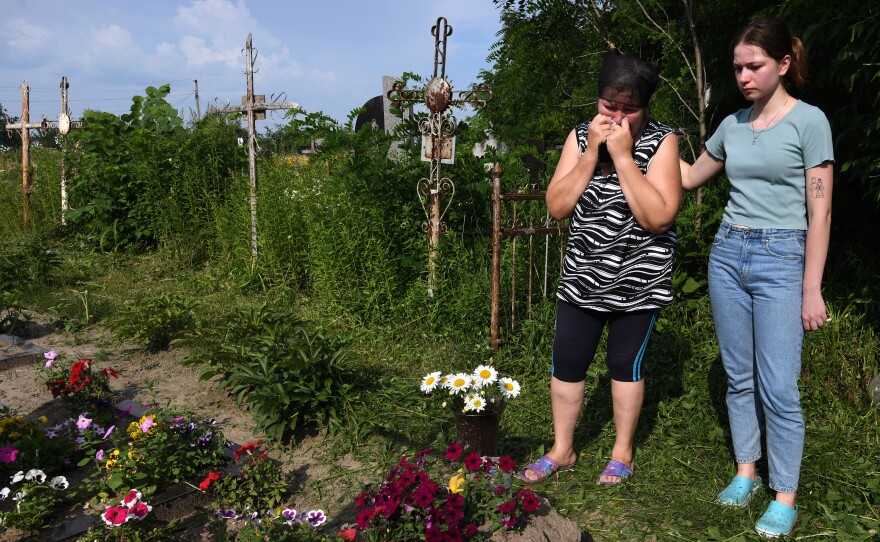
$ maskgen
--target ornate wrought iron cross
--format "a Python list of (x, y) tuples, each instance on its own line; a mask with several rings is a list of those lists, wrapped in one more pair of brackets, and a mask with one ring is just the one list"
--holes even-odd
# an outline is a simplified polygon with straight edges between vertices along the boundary
[[(422, 89), (406, 89), (401, 82), (396, 82), (386, 95), (396, 108), (403, 104), (423, 101), (431, 113), (418, 124), (427, 138), (427, 144), (430, 148), (430, 168), (429, 177), (420, 179), (417, 184), (417, 193), (426, 215), (427, 222), (423, 224), (423, 229), (428, 233), (429, 249), (428, 276), (428, 295), (433, 297), (436, 263), (436, 249), (439, 244), (440, 234), (446, 231), (446, 225), (442, 220), (450, 205), (455, 192), (455, 185), (449, 178), (441, 176), (441, 164), (451, 152), (451, 138), (456, 128), (457, 122), (454, 116), (444, 114), (451, 105), (471, 104), (477, 109), (484, 107), (494, 94), (485, 83), (476, 84), (469, 90), (455, 91), (446, 78), (446, 43), (453, 30), (444, 17), (439, 17), (431, 32), (435, 39), (435, 52), (433, 76)], [(442, 195), (448, 195), (446, 206), (441, 209), (441, 199)]]

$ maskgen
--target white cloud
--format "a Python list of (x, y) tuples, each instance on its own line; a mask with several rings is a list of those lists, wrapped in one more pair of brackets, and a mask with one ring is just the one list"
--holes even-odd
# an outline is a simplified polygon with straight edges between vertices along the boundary
[(110, 50), (118, 52), (131, 52), (137, 50), (133, 37), (129, 31), (117, 25), (105, 25), (92, 33), (92, 42), (97, 45)]
[(14, 20), (6, 21), (3, 25), (3, 35), (7, 37), (3, 40), (8, 47), (21, 51), (26, 51), (51, 47), (55, 34), (50, 30), (44, 27), (30, 24), (24, 19), (19, 18)]

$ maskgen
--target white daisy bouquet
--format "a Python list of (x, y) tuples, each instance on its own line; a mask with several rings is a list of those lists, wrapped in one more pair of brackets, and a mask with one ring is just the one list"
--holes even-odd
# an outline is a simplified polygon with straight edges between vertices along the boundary
[(500, 407), (506, 400), (517, 397), (521, 388), (518, 382), (509, 377), (499, 375), (496, 369), (490, 364), (479, 365), (472, 373), (458, 372), (444, 375), (439, 371), (432, 372), (423, 377), (420, 388), (424, 393), (429, 394), (438, 389), (446, 390), (450, 396), (454, 396), (454, 407), (464, 413), (479, 413), (485, 410)]

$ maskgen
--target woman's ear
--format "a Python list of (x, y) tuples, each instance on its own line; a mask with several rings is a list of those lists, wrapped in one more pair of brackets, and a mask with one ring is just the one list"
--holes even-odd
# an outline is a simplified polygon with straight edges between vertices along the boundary
[(781, 61), (779, 61), (779, 77), (785, 76), (791, 64), (792, 58), (790, 55), (785, 55)]

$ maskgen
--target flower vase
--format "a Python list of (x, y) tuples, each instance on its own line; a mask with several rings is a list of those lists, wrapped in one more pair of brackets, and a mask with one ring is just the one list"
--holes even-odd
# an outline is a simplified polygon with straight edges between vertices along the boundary
[(460, 408), (455, 410), (456, 434), (456, 442), (461, 445), (464, 453), (477, 452), (482, 456), (497, 457), (500, 432), (500, 419), (505, 407), (504, 401), (497, 403), (489, 403), (482, 412), (462, 412)]

